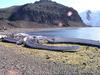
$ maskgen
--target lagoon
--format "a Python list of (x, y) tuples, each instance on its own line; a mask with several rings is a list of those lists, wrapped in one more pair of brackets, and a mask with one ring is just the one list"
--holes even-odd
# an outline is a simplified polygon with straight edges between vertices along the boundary
[(83, 28), (58, 28), (45, 30), (32, 32), (27, 32), (28, 34), (33, 35), (39, 35), (46, 36), (55, 37), (68, 38), (78, 38), (83, 39), (96, 40), (100, 41), (100, 27), (87, 27)]

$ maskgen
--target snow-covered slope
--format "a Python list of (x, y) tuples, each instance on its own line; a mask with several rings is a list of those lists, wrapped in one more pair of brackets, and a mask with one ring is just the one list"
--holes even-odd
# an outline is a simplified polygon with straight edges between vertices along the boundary
[(95, 26), (100, 26), (100, 11), (91, 12), (89, 15), (90, 15), (90, 19), (88, 21), (87, 16), (87, 11), (80, 13), (80, 15), (84, 23), (88, 25)]

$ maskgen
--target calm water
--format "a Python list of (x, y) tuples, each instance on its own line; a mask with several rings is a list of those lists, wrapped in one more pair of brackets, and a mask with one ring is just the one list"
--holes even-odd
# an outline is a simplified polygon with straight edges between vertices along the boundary
[(49, 36), (58, 37), (62, 37), (67, 38), (65, 37), (70, 38), (76, 38), (87, 39), (96, 40), (100, 40), (100, 28), (98, 27), (91, 27), (93, 28), (89, 27), (87, 28), (67, 28), (55, 29), (49, 30), (45, 31), (47, 30), (43, 31), (33, 32), (31, 32), (27, 34), (36, 35), (40, 35)]

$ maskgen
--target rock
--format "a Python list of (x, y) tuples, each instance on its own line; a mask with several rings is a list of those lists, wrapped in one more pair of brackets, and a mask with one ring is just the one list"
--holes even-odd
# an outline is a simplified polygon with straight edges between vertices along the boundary
[[(67, 21), (70, 21), (82, 23), (78, 26), (82, 26), (81, 24), (83, 24), (83, 21), (82, 21), (80, 16), (79, 16), (77, 11), (74, 9), (70, 7), (65, 6), (57, 3), (50, 0), (42, 0), (38, 1), (34, 2), (36, 3), (31, 3), (20, 6), (15, 6), (8, 8), (0, 10), (0, 19), (3, 20), (8, 20), (10, 21), (9, 25), (10, 23), (10, 26), (14, 26), (14, 23), (13, 25), (12, 21), (16, 22), (18, 21), (33, 22), (37, 23), (50, 25), (54, 25), (56, 24), (58, 26), (62, 26), (60, 27), (64, 26), (67, 27), (71, 25), (67, 23), (69, 22)], [(24, 22), (20, 23), (22, 24), (16, 24), (18, 25), (14, 27), (20, 27), (22, 26)], [(21, 26), (18, 26), (19, 25)]]
[(0, 39), (5, 38), (3, 37), (7, 37), (7, 35), (0, 35)]
[[(32, 4), (26, 4), (22, 6), (20, 6), (20, 7), (16, 12), (12, 13), (12, 14), (9, 18), (9, 20), (14, 21), (19, 20), (23, 20), (36, 22), (41, 23), (53, 24), (57, 21), (60, 23), (61, 22), (65, 24), (68, 24), (66, 23), (70, 20), (71, 21), (82, 22), (82, 21), (76, 10), (72, 9), (74, 8), (67, 7), (63, 5), (59, 4), (55, 2), (49, 1), (41, 1), (37, 2), (33, 3), (35, 4), (30, 3)], [(67, 12), (71, 12), (74, 13), (70, 16), (66, 15), (69, 13)]]

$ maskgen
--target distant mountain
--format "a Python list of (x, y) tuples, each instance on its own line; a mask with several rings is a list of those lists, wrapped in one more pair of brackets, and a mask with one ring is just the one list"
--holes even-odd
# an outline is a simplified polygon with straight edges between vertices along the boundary
[[(30, 24), (38, 23), (45, 25), (43, 24), (45, 24), (53, 26), (54, 25), (60, 26), (71, 27), (69, 26), (73, 27), (78, 26), (78, 27), (80, 26), (81, 27), (86, 26), (81, 19), (81, 18), (78, 14), (76, 10), (70, 7), (65, 6), (57, 3), (50, 0), (42, 0), (38, 1), (34, 2), (36, 3), (31, 3), (20, 6), (13, 6), (8, 8), (2, 9), (0, 9), (0, 21), (5, 22), (4, 24), (8, 24), (4, 26), (8, 26), (7, 25), (19, 27), (24, 27), (24, 24), (27, 28), (27, 25), (25, 25), (25, 23), (28, 24), (30, 22), (35, 22)], [(18, 25), (17, 26), (13, 24), (17, 24), (18, 22)], [(35, 26), (33, 25), (32, 25), (33, 28)], [(30, 27), (32, 26), (30, 25), (30, 26), (28, 25)], [(3, 24), (2, 22), (1, 24)], [(41, 27), (43, 27), (42, 25)], [(20, 25), (22, 26), (19, 26)]]
[[(95, 12), (91, 11), (92, 12), (88, 14), (87, 12), (89, 11), (85, 11), (85, 12), (80, 13), (80, 15), (84, 23), (91, 26), (100, 26), (100, 11), (93, 11)], [(89, 14), (89, 18), (88, 20), (88, 16)]]

